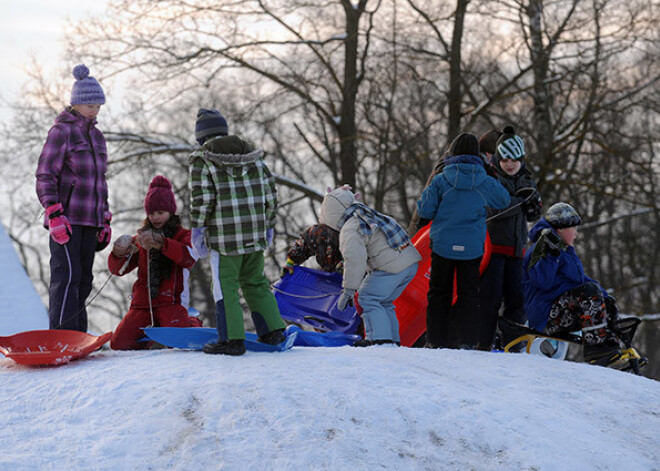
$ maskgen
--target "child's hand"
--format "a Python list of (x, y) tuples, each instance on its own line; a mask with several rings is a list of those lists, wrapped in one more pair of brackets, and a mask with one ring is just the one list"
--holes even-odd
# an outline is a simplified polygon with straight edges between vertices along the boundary
[(555, 257), (559, 257), (561, 250), (561, 239), (559, 235), (554, 231), (550, 229), (544, 229), (542, 232), (543, 242), (545, 246), (546, 252)]
[(142, 246), (146, 250), (154, 249), (161, 250), (163, 245), (164, 239), (163, 235), (155, 232), (149, 229), (138, 232), (137, 241), (140, 246)]
[(205, 258), (209, 255), (209, 251), (206, 245), (205, 241), (206, 227), (193, 227), (192, 232), (191, 241), (195, 257), (197, 260)]
[(125, 257), (135, 252), (138, 249), (132, 243), (132, 237), (129, 235), (123, 235), (114, 241), (112, 252), (114, 256), (121, 257)]
[(283, 267), (281, 271), (280, 278), (284, 278), (287, 274), (292, 275), (294, 271), (295, 263), (289, 258), (287, 258), (286, 263)]
[(337, 307), (340, 311), (344, 311), (348, 305), (353, 306), (354, 302), (355, 290), (351, 289), (344, 289), (337, 303)]

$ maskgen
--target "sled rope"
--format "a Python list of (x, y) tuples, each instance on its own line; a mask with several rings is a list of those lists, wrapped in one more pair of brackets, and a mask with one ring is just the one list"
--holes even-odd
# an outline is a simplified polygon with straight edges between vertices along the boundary
[(154, 318), (152, 302), (151, 296), (150, 273), (150, 265), (151, 253), (151, 249), (149, 249), (147, 257), (147, 288), (149, 304), (149, 309), (150, 313), (151, 323), (148, 327), (154, 327)]
[[(513, 210), (522, 205), (531, 199), (534, 195), (533, 193), (526, 198), (522, 201), (486, 219), (486, 223), (501, 216)], [(522, 189), (526, 189), (527, 187), (525, 188), (520, 188)]]
[[(65, 323), (77, 316), (81, 312), (89, 306), (98, 296), (110, 281), (114, 274), (110, 273), (107, 279), (90, 300), (86, 303), (84, 307), (66, 319), (61, 322), (56, 328), (59, 328)], [(119, 275), (123, 275), (123, 274), (127, 267), (134, 253), (135, 252), (131, 252), (122, 266), (119, 271)]]
[(282, 290), (278, 288), (274, 285), (270, 285), (274, 292), (275, 291), (287, 296), (303, 299), (317, 299), (326, 297), (331, 296), (336, 296), (341, 294), (341, 292), (321, 294), (319, 295), (313, 295), (309, 296), (299, 295), (293, 294)]

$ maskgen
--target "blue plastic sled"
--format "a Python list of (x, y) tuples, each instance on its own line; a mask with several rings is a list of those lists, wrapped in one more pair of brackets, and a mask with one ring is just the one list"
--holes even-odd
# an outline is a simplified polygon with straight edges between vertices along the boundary
[[(218, 337), (216, 328), (192, 327), (188, 328), (170, 327), (149, 327), (143, 329), (146, 336), (150, 339), (168, 347), (174, 348), (194, 350), (201, 350), (206, 343), (216, 341)], [(297, 332), (292, 333), (285, 341), (277, 345), (271, 345), (263, 343), (257, 341), (257, 334), (246, 332), (245, 346), (248, 351), (266, 352), (283, 351), (291, 348), (295, 343), (297, 336)]]
[(336, 332), (346, 334), (354, 334), (361, 320), (355, 308), (350, 306), (344, 311), (337, 310), (337, 302), (342, 290), (342, 275), (335, 273), (329, 273), (300, 266), (297, 266), (292, 274), (288, 274), (272, 286), (282, 318), (291, 324), (305, 325), (324, 332)]
[(287, 338), (292, 335), (297, 335), (293, 346), (310, 347), (338, 347), (347, 345), (351, 345), (361, 338), (359, 335), (353, 334), (346, 334), (339, 332), (315, 332), (302, 330), (296, 325), (289, 325), (286, 329)]

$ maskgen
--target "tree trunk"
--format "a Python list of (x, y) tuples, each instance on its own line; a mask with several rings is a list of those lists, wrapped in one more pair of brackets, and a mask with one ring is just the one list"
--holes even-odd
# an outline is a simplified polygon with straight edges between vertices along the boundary
[(448, 103), (448, 112), (447, 141), (450, 141), (461, 132), (462, 104), (462, 69), (461, 65), (462, 57), (462, 39), (464, 28), (464, 23), (467, 6), (470, 0), (457, 0), (451, 46), (449, 53), (449, 80)]
[(357, 168), (356, 140), (357, 136), (356, 115), (356, 103), (359, 80), (357, 69), (358, 61), (358, 44), (359, 38), (358, 34), (359, 20), (366, 7), (367, 0), (362, 0), (355, 6), (348, 0), (342, 1), (346, 15), (346, 32), (344, 66), (344, 81), (342, 93), (342, 104), (338, 131), (340, 142), (341, 181), (336, 184), (348, 184), (355, 188)]

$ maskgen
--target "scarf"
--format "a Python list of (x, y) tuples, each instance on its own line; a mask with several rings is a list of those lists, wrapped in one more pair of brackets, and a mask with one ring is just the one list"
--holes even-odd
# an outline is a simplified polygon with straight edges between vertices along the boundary
[(364, 235), (372, 235), (374, 227), (380, 229), (386, 237), (389, 246), (397, 250), (402, 251), (410, 242), (410, 238), (406, 232), (394, 219), (375, 210), (361, 203), (357, 202), (348, 207), (340, 218), (339, 223), (340, 228), (347, 222), (350, 217), (356, 216), (358, 220), (360, 232)]

